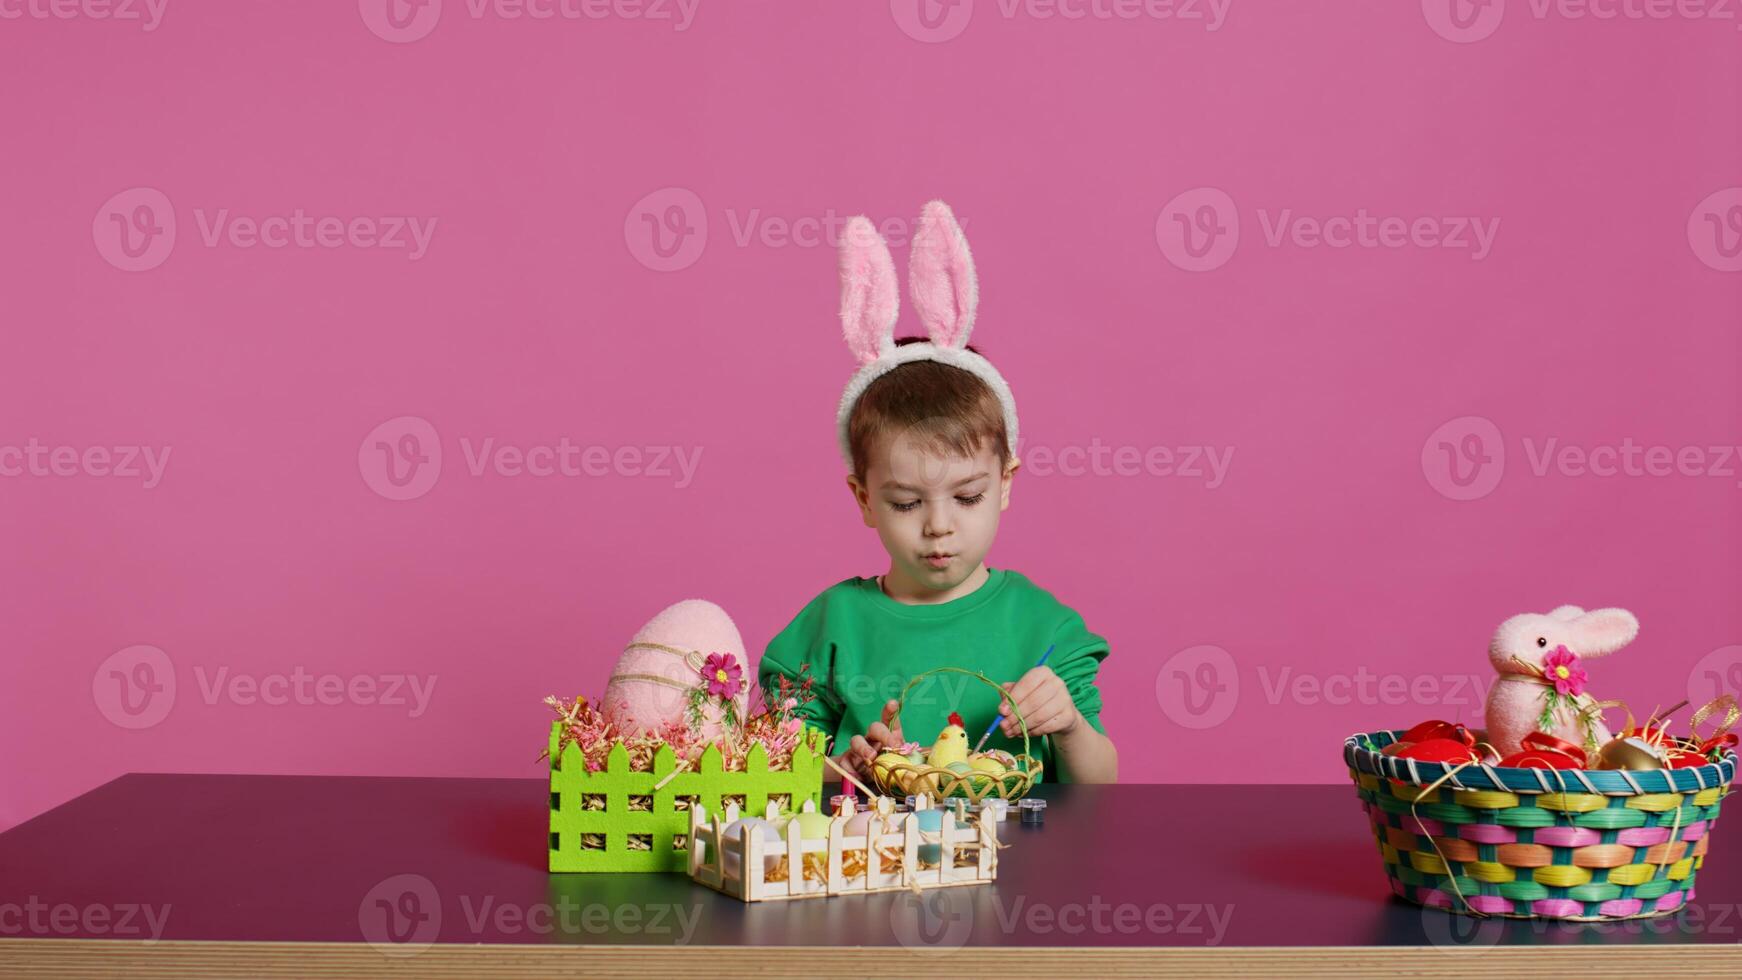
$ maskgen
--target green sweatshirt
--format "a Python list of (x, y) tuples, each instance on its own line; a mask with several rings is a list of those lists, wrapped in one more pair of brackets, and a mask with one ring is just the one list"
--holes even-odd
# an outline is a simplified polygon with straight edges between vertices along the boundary
[[(988, 567), (989, 579), (972, 593), (941, 604), (904, 604), (885, 595), (875, 578), (853, 577), (830, 587), (806, 605), (770, 643), (758, 669), (763, 689), (773, 690), (781, 674), (797, 681), (805, 669), (815, 679), (816, 698), (805, 709), (806, 722), (834, 738), (833, 753), (844, 752), (851, 738), (879, 720), (884, 702), (900, 697), (909, 680), (933, 667), (952, 666), (977, 671), (1000, 683), (1016, 681), (1034, 667), (1049, 645), (1055, 646), (1047, 665), (1064, 681), (1076, 706), (1094, 730), (1105, 732), (1099, 717), (1103, 701), (1094, 680), (1109, 649), (1106, 640), (1087, 629), (1081, 616), (1018, 572)], [(953, 711), (961, 715), (972, 747), (996, 715), (1000, 696), (990, 685), (964, 674), (944, 673), (926, 677), (904, 697), (901, 719), (903, 737), (929, 748)], [(1044, 764), (1049, 782), (1069, 779), (1056, 768), (1050, 739), (1035, 737), (1029, 751)], [(1020, 754), (1023, 742), (995, 732), (985, 745)]]

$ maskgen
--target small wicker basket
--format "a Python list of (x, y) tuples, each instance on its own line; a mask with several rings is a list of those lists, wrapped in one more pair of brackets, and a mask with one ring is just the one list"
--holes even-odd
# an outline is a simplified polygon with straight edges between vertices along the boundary
[(1463, 914), (1590, 921), (1651, 917), (1676, 912), (1694, 898), (1695, 875), (1703, 860), (1722, 799), (1734, 778), (1738, 758), (1729, 752), (1717, 763), (1692, 768), (1639, 770), (1559, 770), (1470, 765), (1463, 768), (1385, 755), (1380, 750), (1399, 739), (1400, 731), (1351, 735), (1345, 742), (1344, 756), (1377, 840), (1392, 890), (1406, 900)]
[[(963, 773), (946, 768), (908, 762), (873, 767), (873, 779), (880, 794), (898, 798), (909, 795), (926, 796), (936, 803), (953, 797), (977, 803), (990, 798), (999, 798), (1012, 801), (1022, 798), (1042, 779), (1043, 764), (1031, 754), (1028, 727), (1020, 712), (1012, 704), (1011, 709), (1023, 731), (1023, 753), (1014, 757), (1016, 764), (1001, 775), (978, 771)], [(1003, 694), (1003, 688), (983, 673), (954, 667), (941, 667), (915, 675), (905, 687), (897, 700), (899, 709), (916, 685), (929, 676), (941, 673), (959, 673), (978, 679)]]

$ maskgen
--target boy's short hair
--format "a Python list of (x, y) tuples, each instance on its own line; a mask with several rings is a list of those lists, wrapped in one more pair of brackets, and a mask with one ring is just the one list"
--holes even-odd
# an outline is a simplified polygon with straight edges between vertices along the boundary
[[(918, 360), (895, 367), (871, 382), (855, 404), (848, 419), (848, 438), (855, 476), (863, 483), (873, 447), (884, 437), (905, 433), (924, 451), (961, 456), (976, 456), (989, 442), (1001, 468), (1009, 464), (1010, 450), (1002, 407), (991, 387), (967, 370), (934, 361)], [(896, 346), (924, 342), (922, 338), (907, 337), (895, 341)], [(970, 343), (965, 349), (979, 353)]]

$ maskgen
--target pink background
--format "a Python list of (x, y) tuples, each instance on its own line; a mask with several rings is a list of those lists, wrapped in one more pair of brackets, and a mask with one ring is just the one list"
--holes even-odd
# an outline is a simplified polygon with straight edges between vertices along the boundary
[[(1486, 638), (1505, 615), (1570, 602), (1631, 607), (1644, 625), (1636, 645), (1594, 670), (1593, 690), (1647, 707), (1742, 686), (1738, 463), (1705, 448), (1737, 445), (1742, 279), (1707, 217), (1738, 219), (1742, 179), (1735, 21), (1580, 19), (1514, 2), (1455, 42), (1436, 2), (1234, 2), (1216, 31), (1199, 19), (1043, 18), (981, 0), (948, 40), (916, 40), (905, 2), (702, 2), (687, 30), (641, 18), (514, 20), (449, 0), (427, 37), (396, 44), (374, 34), (356, 4), (169, 2), (160, 25), (28, 17), (0, 24), (0, 175), (0, 447), (171, 447), (161, 483), (86, 473), (1, 476), (0, 828), (131, 770), (536, 777), (550, 694), (598, 693), (622, 643), (661, 606), (694, 595), (725, 605), (756, 653), (808, 598), (842, 577), (883, 571), (888, 559), (852, 510), (832, 440), (835, 402), (852, 366), (839, 335), (833, 248), (763, 239), (767, 221), (854, 215), (909, 223), (936, 196), (962, 216), (982, 274), (977, 342), (1013, 383), (1029, 447), (1233, 447), (1224, 483), (1180, 475), (1020, 474), (991, 563), (1028, 573), (1110, 639), (1104, 712), (1128, 781), (1339, 781), (1345, 734), (1436, 717), (1478, 718)], [(426, 255), (385, 248), (207, 247), (199, 222), (228, 214), (436, 218)], [(1305, 247), (1264, 235), (1282, 212), (1499, 220), (1490, 255), (1437, 247)], [(678, 447), (701, 456), (693, 477), (471, 475), (462, 443)], [(422, 714), (371, 699), (271, 704), (204, 691), (221, 670), (257, 682), (300, 671), (346, 684), (412, 674), (435, 686)], [(1563, 445), (1692, 447), (1732, 475), (1598, 476), (1530, 465), (1549, 438)], [(380, 423), (408, 416), (426, 421), (443, 455), (439, 478), (413, 499), (395, 500), (363, 443)], [(1239, 244), (1218, 268), (1191, 272), (1168, 258), (1175, 213), (1207, 201), (1216, 188), (1237, 208)], [(157, 267), (124, 272), (107, 213), (132, 213), (131, 187), (161, 191), (178, 231)], [(662, 272), (640, 216), (672, 208), (697, 230), (685, 268)], [(1446, 469), (1440, 443), (1504, 452), (1470, 501)], [(135, 729), (111, 672), (176, 684)], [(163, 654), (130, 674), (138, 644)]]

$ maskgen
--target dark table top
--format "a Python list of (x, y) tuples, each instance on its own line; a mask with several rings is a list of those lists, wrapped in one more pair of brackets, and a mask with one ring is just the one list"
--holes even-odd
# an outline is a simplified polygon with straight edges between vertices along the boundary
[(382, 947), (430, 943), (907, 946), (1439, 946), (1732, 943), (1742, 937), (1742, 842), (1717, 837), (1699, 877), (1697, 902), (1671, 918), (1600, 924), (1478, 920), (1415, 907), (1391, 896), (1367, 822), (1352, 786), (1049, 786), (1039, 793), (1050, 802), (1044, 827), (1005, 822), (998, 881), (986, 887), (744, 904), (691, 883), (683, 875), (547, 873), (548, 780), (128, 774), (0, 835), (0, 937), (366, 942)]

